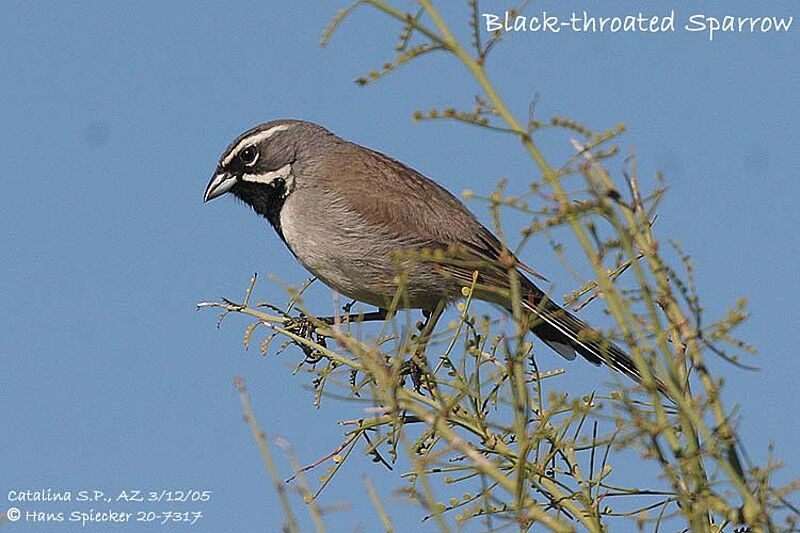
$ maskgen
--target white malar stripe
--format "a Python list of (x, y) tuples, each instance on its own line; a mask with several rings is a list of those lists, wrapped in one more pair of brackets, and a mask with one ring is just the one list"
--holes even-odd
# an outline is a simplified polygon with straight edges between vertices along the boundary
[(263, 141), (282, 131), (289, 129), (293, 124), (283, 124), (281, 125), (275, 126), (267, 130), (255, 133), (241, 140), (228, 154), (222, 161), (222, 167), (226, 166), (237, 156), (239, 152), (247, 146), (258, 144)]
[(285, 180), (288, 186), (290, 185), (290, 181), (291, 171), (291, 164), (287, 164), (277, 170), (259, 174), (243, 174), (241, 178), (244, 181), (255, 183), (270, 184), (276, 180), (281, 179)]

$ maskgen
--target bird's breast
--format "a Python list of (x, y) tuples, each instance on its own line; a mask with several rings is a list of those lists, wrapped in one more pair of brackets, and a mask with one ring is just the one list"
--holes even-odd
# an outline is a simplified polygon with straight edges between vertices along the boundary
[[(394, 298), (398, 289), (397, 279), (398, 267), (394, 252), (408, 244), (384, 228), (371, 224), (339, 202), (315, 200), (312, 194), (290, 194), (280, 211), (280, 225), (284, 240), (292, 252), (305, 268), (331, 288), (347, 297), (380, 307), (386, 307)], [(428, 308), (434, 306), (444, 291), (442, 279), (429, 268), (418, 272), (410, 279), (406, 301), (410, 308)]]
[(306, 269), (334, 290), (351, 298), (378, 306), (385, 306), (385, 295), (389, 292), (393, 276), (380, 240), (369, 237), (369, 229), (363, 227), (356, 217), (350, 216), (335, 204), (314, 204), (299, 200), (293, 195), (289, 195), (280, 213), (280, 228), (287, 246)]

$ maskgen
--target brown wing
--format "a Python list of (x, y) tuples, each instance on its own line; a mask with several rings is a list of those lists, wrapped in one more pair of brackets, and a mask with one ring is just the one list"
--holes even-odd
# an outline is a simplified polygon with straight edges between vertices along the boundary
[[(335, 180), (335, 184), (326, 182), (323, 186), (338, 192), (339, 201), (346, 202), (355, 213), (393, 241), (406, 243), (409, 249), (427, 248), (447, 251), (445, 259), (437, 262), (436, 269), (457, 282), (457, 286), (471, 285), (474, 270), (479, 272), (479, 285), (484, 293), (479, 297), (505, 305), (508, 298), (509, 282), (508, 268), (514, 264), (524, 271), (533, 271), (519, 263), (510, 251), (504, 247), (497, 237), (477, 220), (462, 202), (441, 186), (408, 166), (381, 153), (344, 141), (336, 144), (326, 156), (325, 181)], [(523, 289), (526, 294), (535, 293), (538, 298), (544, 294), (521, 274)]]
[(411, 238), (418, 243), (439, 247), (462, 245), (481, 257), (499, 261), (504, 248), (498, 239), (476, 219), (460, 200), (438, 184), (402, 163), (375, 151), (348, 143), (338, 147), (336, 161), (338, 186), (352, 190), (352, 194), (347, 194), (346, 199), (359, 215), (390, 232)]

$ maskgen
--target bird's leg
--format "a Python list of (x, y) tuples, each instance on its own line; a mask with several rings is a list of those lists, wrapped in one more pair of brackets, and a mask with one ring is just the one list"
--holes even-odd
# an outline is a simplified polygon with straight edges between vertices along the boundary
[(404, 361), (400, 369), (400, 385), (405, 386), (405, 376), (410, 376), (411, 378), (413, 387), (416, 392), (420, 393), (423, 383), (422, 379), (423, 377), (423, 370), (421, 366), (417, 364), (414, 358)]
[[(380, 307), (378, 310), (366, 313), (348, 313), (343, 316), (335, 317), (326, 317), (318, 319), (325, 322), (329, 325), (333, 325), (337, 320), (341, 323), (359, 323), (375, 321), (382, 321), (386, 319), (388, 315), (388, 311)], [(346, 310), (349, 311), (349, 306), (346, 306)]]
[(412, 353), (412, 357), (410, 363), (410, 374), (414, 383), (415, 390), (419, 391), (424, 378), (425, 386), (433, 396), (435, 392), (435, 381), (430, 374), (426, 354), (426, 349), (438, 321), (445, 309), (445, 302), (441, 300), (433, 310), (422, 310), (426, 320), (420, 326), (420, 332), (417, 345)]
[[(380, 308), (376, 311), (365, 313), (349, 313), (352, 303), (343, 308), (348, 313), (343, 316), (318, 317), (314, 319), (327, 325), (333, 325), (337, 323), (350, 323), (354, 322), (358, 323), (385, 320), (388, 314), (387, 310)], [(305, 315), (301, 315), (292, 319), (285, 326), (286, 329), (297, 334), (297, 335), (310, 340), (315, 337), (318, 344), (326, 346), (326, 336), (317, 332), (317, 324)], [(302, 349), (306, 357), (306, 362), (313, 364), (320, 361), (321, 357), (315, 350), (303, 344)]]
[[(304, 314), (301, 314), (297, 317), (293, 318), (285, 324), (286, 329), (301, 334), (305, 334), (314, 331), (317, 327), (315, 323), (317, 321), (330, 326), (339, 323), (343, 324), (350, 323), (359, 323), (385, 320), (388, 315), (387, 309), (379, 308), (378, 310), (366, 313), (348, 313), (342, 316), (317, 317), (313, 320)], [(349, 311), (350, 306), (345, 306), (344, 310)]]

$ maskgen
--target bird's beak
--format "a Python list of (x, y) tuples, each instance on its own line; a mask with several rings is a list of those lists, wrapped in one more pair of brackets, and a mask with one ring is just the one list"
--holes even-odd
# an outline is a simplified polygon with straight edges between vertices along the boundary
[(220, 170), (211, 179), (205, 191), (204, 198), (204, 202), (207, 202), (220, 196), (226, 193), (234, 186), (237, 181), (236, 175)]

